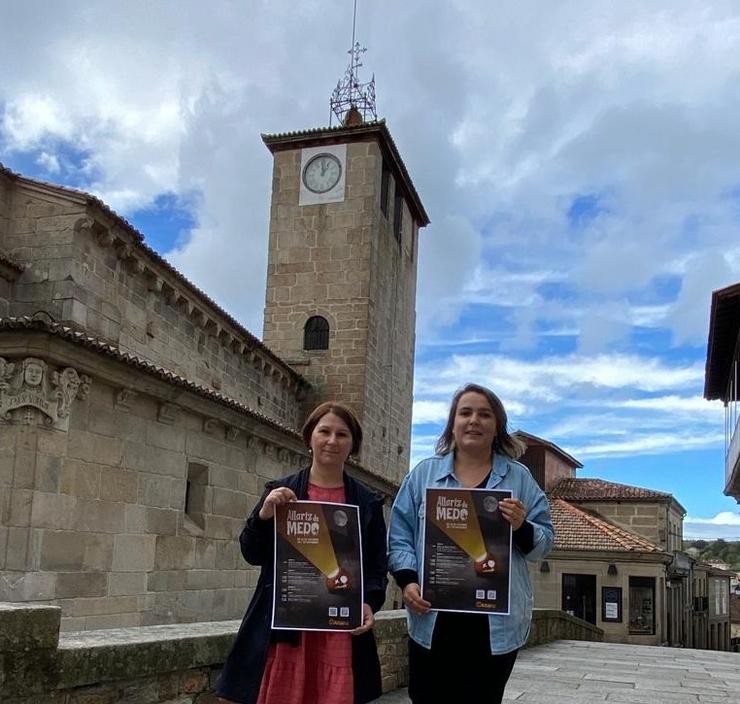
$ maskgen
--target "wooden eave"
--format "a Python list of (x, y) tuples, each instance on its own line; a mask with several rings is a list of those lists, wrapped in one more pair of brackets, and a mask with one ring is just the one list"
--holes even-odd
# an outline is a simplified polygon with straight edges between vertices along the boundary
[(726, 402), (734, 399), (728, 398), (727, 385), (736, 348), (740, 329), (740, 283), (721, 289), (715, 290), (712, 295), (705, 375), (704, 397), (708, 400), (720, 399)]

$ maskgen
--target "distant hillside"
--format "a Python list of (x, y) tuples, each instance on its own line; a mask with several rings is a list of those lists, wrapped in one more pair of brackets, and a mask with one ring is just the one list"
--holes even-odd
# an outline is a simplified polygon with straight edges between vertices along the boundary
[(727, 541), (720, 539), (714, 541), (696, 540), (683, 541), (684, 550), (690, 553), (694, 552), (693, 548), (698, 552), (695, 556), (700, 560), (704, 561), (713, 560), (721, 560), (729, 564), (733, 570), (740, 571), (740, 541)]

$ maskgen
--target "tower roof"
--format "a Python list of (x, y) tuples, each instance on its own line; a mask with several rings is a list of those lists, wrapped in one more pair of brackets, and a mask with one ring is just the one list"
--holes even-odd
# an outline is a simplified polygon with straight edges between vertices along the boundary
[(261, 134), (263, 141), (273, 154), (282, 150), (342, 143), (377, 140), (382, 152), (394, 173), (400, 185), (414, 219), (421, 228), (428, 225), (430, 221), (414, 185), (384, 120), (354, 125), (319, 128), (275, 134)]

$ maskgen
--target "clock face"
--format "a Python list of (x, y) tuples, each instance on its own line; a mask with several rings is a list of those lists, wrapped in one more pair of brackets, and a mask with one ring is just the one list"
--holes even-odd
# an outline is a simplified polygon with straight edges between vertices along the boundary
[(310, 159), (304, 168), (302, 176), (303, 182), (308, 189), (315, 193), (326, 193), (336, 186), (341, 176), (342, 168), (341, 164), (338, 158), (332, 154), (325, 153), (317, 155)]

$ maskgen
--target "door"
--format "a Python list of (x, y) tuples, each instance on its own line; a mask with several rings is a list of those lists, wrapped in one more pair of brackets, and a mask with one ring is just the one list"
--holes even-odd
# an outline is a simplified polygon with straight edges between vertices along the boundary
[(568, 613), (596, 625), (596, 576), (581, 574), (562, 574), (562, 610)]

